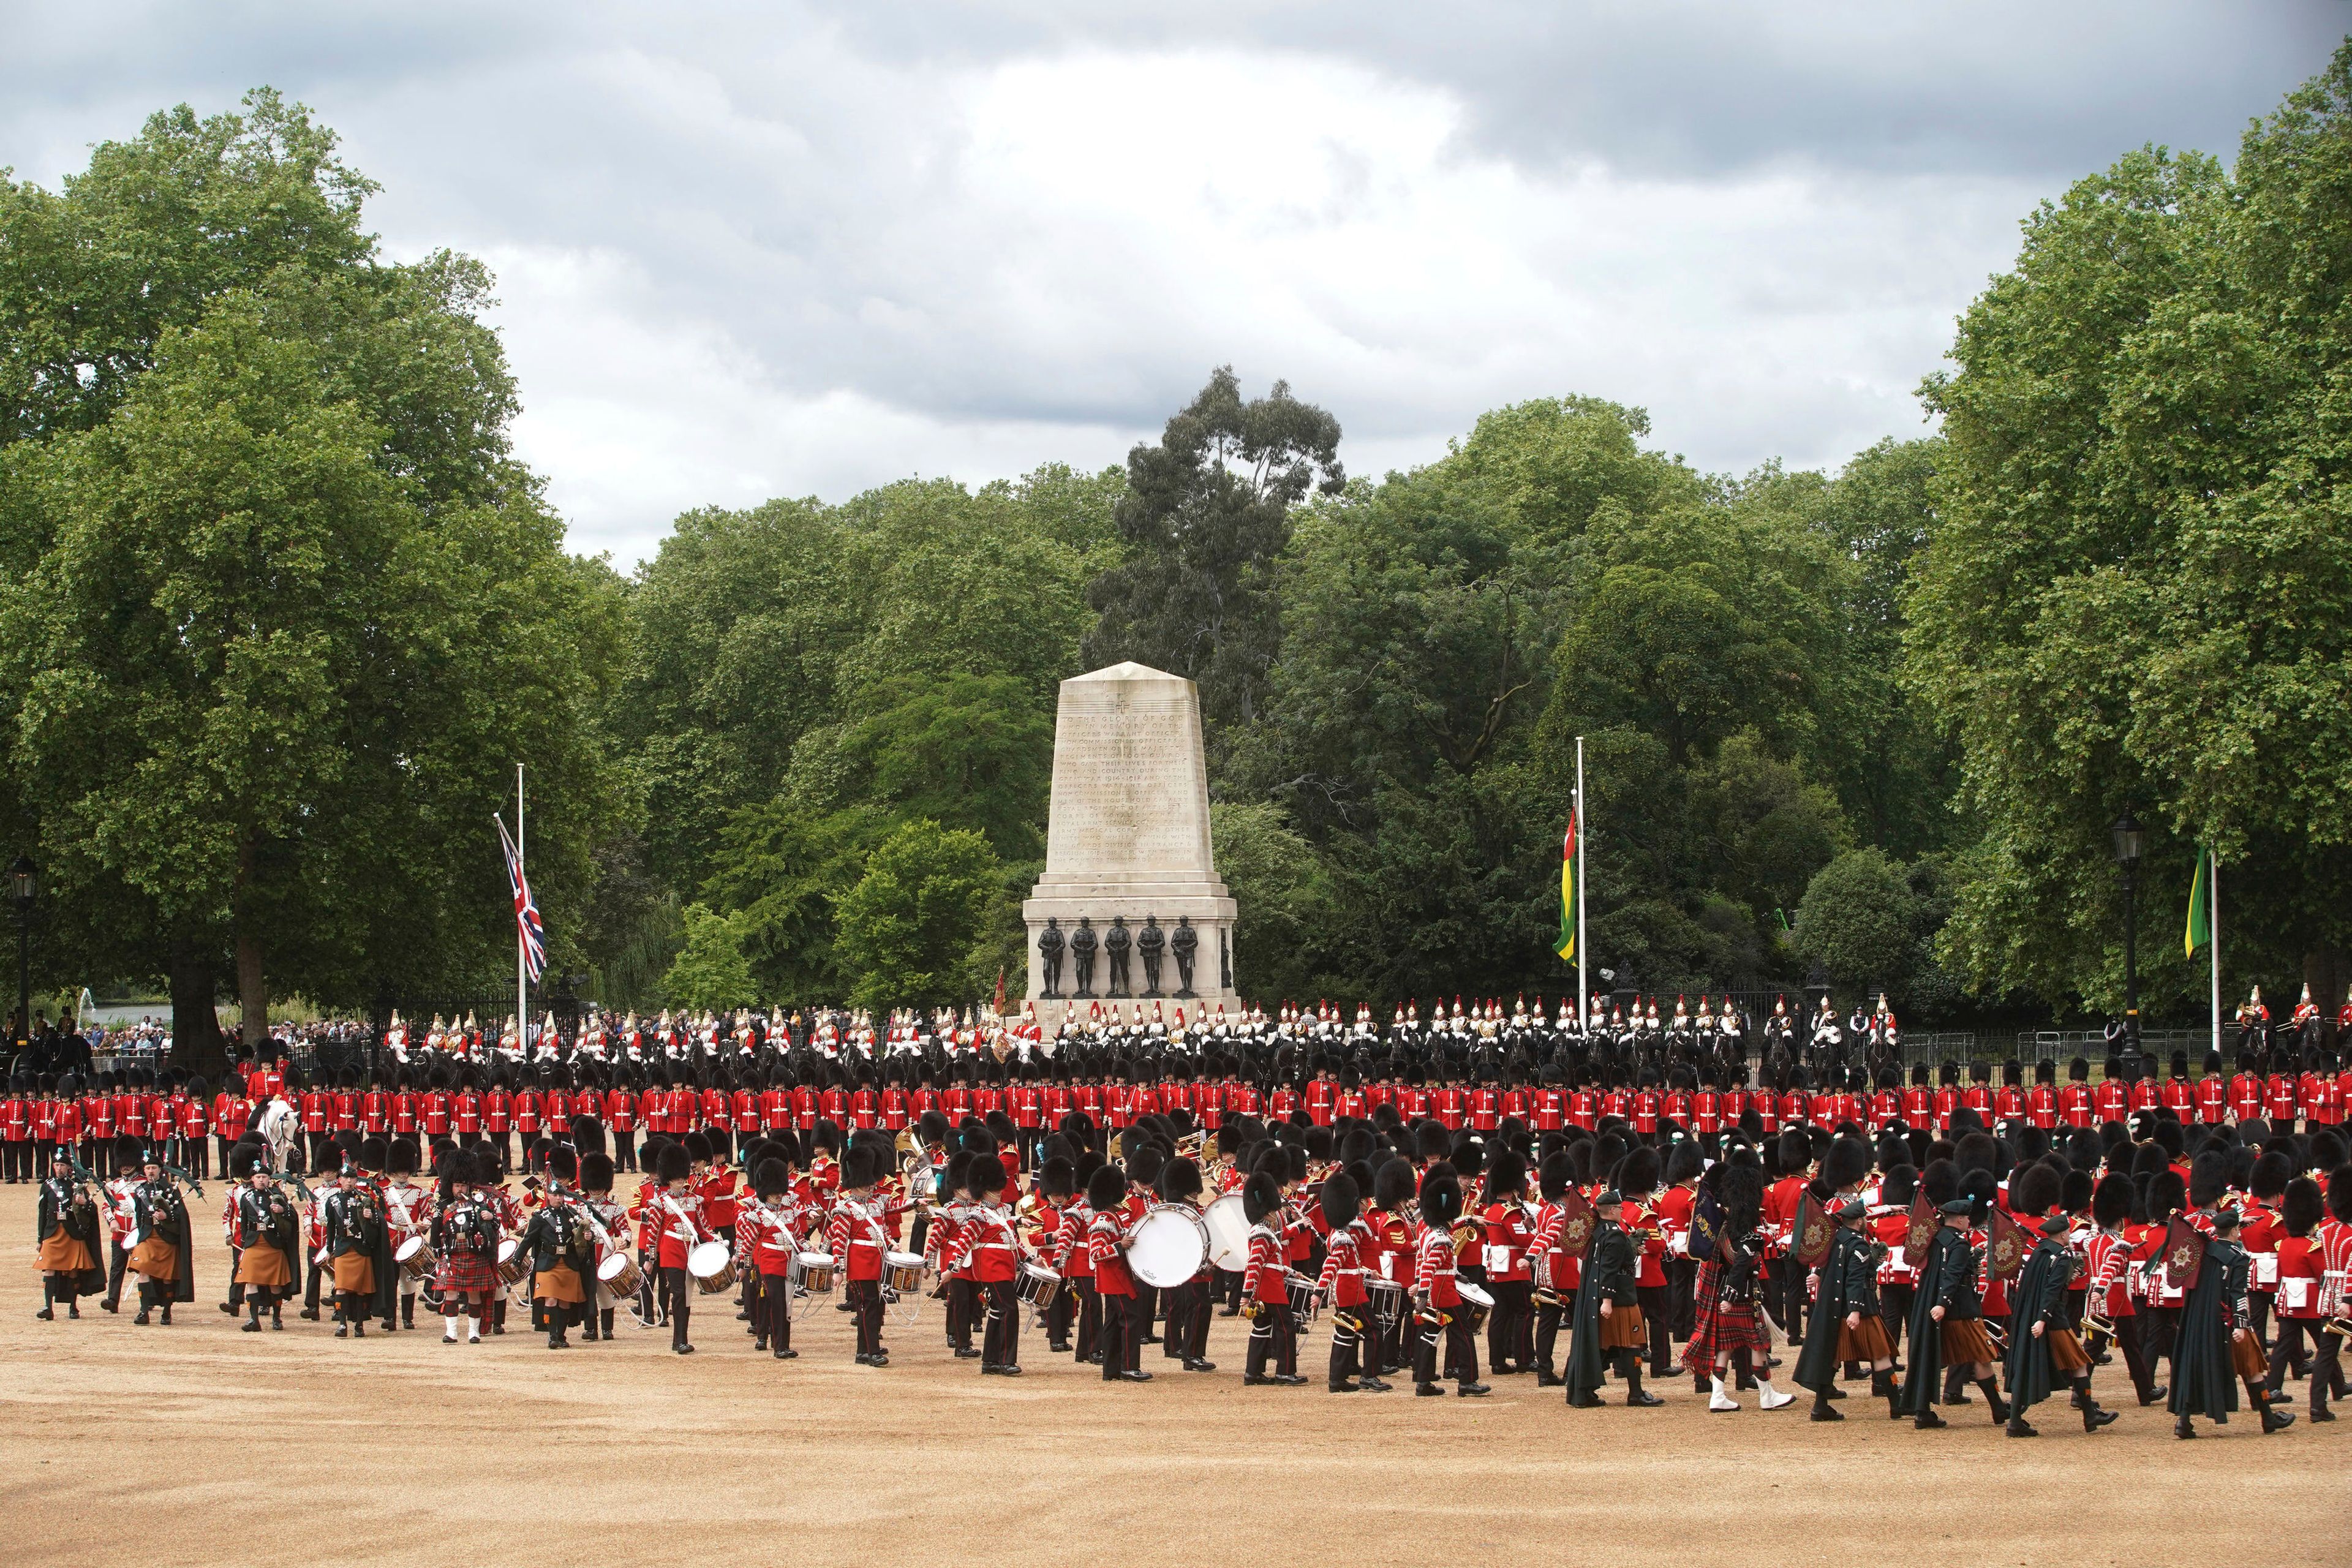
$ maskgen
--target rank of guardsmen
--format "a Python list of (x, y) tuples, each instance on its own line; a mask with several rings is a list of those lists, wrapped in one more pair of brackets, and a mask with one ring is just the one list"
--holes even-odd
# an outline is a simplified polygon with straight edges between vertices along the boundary
[(1976, 1418), (2025, 1439), (2062, 1410), (2094, 1436), (2132, 1406), (2160, 1411), (2182, 1439), (2247, 1412), (2263, 1435), (2288, 1428), (2291, 1379), (2317, 1423), (2343, 1398), (2352, 1175), (2342, 1123), (2352, 1076), (2306, 1015), (2273, 1030), (2257, 995), (2240, 1014), (2236, 1068), (2132, 1055), (2118, 1036), (2102, 1064), (1948, 1062), (1904, 1069), (1892, 1011), (1753, 1020), (1736, 1007), (1592, 1005), (1584, 1028), (1571, 1007), (1399, 1008), (1386, 1029), (1324, 1005), (1224, 1016), (1093, 1009), (1048, 1037), (1026, 1007), (1017, 1019), (844, 1014), (591, 1021), (578, 1032), (393, 1025), (373, 1070), (300, 1075), (280, 1052), (240, 1057), (219, 1090), (169, 1069), (17, 1078), (0, 1107), (5, 1180), (39, 1184), (35, 1240), (45, 1321), (79, 1318), (84, 1300), (159, 1328), (194, 1302), (215, 1153), (227, 1270), (217, 1309), (247, 1333), (284, 1331), (287, 1310), (342, 1339), (440, 1327), (448, 1345), (522, 1329), (559, 1350), (666, 1329), (671, 1352), (695, 1353), (694, 1321), (734, 1323), (753, 1354), (789, 1361), (810, 1312), (845, 1313), (856, 1363), (879, 1370), (908, 1352), (978, 1361), (981, 1375), (1022, 1376), (1024, 1339), (1121, 1384), (1219, 1373), (1207, 1352), (1214, 1317), (1246, 1321), (1244, 1386), (1480, 1398), (1511, 1377), (1580, 1408), (1660, 1406), (1675, 1388), (1713, 1413), (1794, 1406), (1825, 1424), (1875, 1413), (1922, 1432)]

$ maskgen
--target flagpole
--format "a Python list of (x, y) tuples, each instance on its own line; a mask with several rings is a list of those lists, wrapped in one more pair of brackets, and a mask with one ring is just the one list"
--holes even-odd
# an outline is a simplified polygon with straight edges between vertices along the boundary
[(1578, 826), (1576, 879), (1577, 908), (1575, 911), (1579, 979), (1578, 1011), (1580, 1030), (1589, 1034), (1591, 1025), (1589, 1014), (1588, 950), (1585, 932), (1586, 872), (1585, 845), (1591, 827), (1585, 799), (1583, 771), (1583, 736), (1577, 737), (1575, 814)]
[(2221, 1029), (2220, 922), (2218, 876), (2218, 856), (2208, 849), (2208, 868), (2209, 943), (2210, 950), (2210, 1050), (2218, 1056), (2221, 1045)]
[[(523, 1059), (529, 1060), (528, 1036), (527, 984), (528, 949), (525, 937), (519, 920), (517, 925), (518, 962), (518, 1048), (523, 1052)], [(515, 853), (519, 878), (525, 876), (524, 802), (524, 764), (517, 763), (517, 822), (515, 835)]]

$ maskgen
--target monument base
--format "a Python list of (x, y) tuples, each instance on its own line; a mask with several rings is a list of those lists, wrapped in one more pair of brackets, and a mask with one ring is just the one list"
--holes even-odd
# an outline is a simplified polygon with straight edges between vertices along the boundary
[[(1083, 1021), (1098, 1003), (1107, 1017), (1115, 1003), (1121, 1019), (1130, 1019), (1139, 1002), (1148, 1021), (1156, 1004), (1171, 1026), (1180, 1006), (1189, 1026), (1223, 1005), (1229, 1018), (1237, 1017), (1242, 1002), (1232, 983), (1232, 931), (1236, 905), (1217, 881), (1157, 888), (1125, 882), (1113, 889), (1082, 879), (1046, 877), (1023, 908), (1029, 932), (1027, 998), (1048, 1033), (1070, 1016)], [(1074, 939), (1082, 929), (1092, 935), (1097, 945), (1083, 991)], [(1128, 938), (1124, 984), (1116, 985), (1108, 939), (1120, 929)], [(1186, 986), (1176, 955), (1177, 933), (1188, 929), (1193, 937), (1191, 984)], [(1145, 960), (1145, 931), (1156, 929), (1160, 938), (1158, 984), (1152, 986)], [(1045, 936), (1050, 928), (1062, 938), (1057, 985), (1050, 985)]]

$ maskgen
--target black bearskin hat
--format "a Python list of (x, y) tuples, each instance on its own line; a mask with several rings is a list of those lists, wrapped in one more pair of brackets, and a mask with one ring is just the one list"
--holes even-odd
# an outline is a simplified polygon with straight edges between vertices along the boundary
[(417, 1172), (419, 1165), (419, 1151), (414, 1141), (403, 1135), (393, 1140), (388, 1148), (386, 1157), (386, 1168), (391, 1174), (397, 1176), (413, 1175)]
[(1166, 1154), (1157, 1142), (1139, 1142), (1131, 1148), (1126, 1158), (1127, 1174), (1131, 1181), (1148, 1190), (1154, 1188), (1166, 1163)]
[(2284, 1189), (2281, 1203), (2281, 1221), (2287, 1234), (2294, 1237), (2306, 1237), (2322, 1217), (2325, 1208), (2323, 1194), (2318, 1183), (2307, 1177), (2297, 1177), (2291, 1180)]
[(1961, 1173), (1957, 1163), (1949, 1159), (1932, 1160), (1920, 1171), (1917, 1188), (1927, 1198), (1931, 1206), (1939, 1207), (1959, 1194)]
[(2263, 1153), (2253, 1163), (2247, 1177), (2246, 1191), (2253, 1197), (2263, 1199), (2278, 1199), (2294, 1174), (2294, 1164), (2284, 1151), (2273, 1149)]
[(1964, 1173), (1961, 1183), (1961, 1193), (1972, 1200), (1971, 1225), (1981, 1225), (1989, 1218), (1999, 1192), (1999, 1180), (1990, 1170), (1977, 1169)]
[(1425, 1223), (1435, 1226), (1447, 1227), (1460, 1215), (1463, 1206), (1462, 1189), (1457, 1180), (1450, 1174), (1439, 1174), (1433, 1171), (1431, 1178), (1423, 1183), (1420, 1194), (1420, 1211)]
[(578, 1173), (578, 1156), (575, 1151), (566, 1146), (559, 1145), (550, 1151), (546, 1159), (546, 1168), (550, 1175), (558, 1181), (569, 1184), (576, 1183)]
[(770, 1156), (758, 1161), (753, 1169), (752, 1177), (753, 1192), (761, 1198), (774, 1198), (785, 1193), (791, 1185), (790, 1170), (782, 1160)]
[(1006, 1172), (1003, 1160), (993, 1153), (974, 1156), (967, 1174), (967, 1187), (976, 1195), (992, 1195), (1001, 1194), (1006, 1184)]
[(666, 1184), (685, 1179), (690, 1174), (693, 1162), (686, 1147), (675, 1142), (663, 1144), (656, 1157), (655, 1173), (657, 1181)]
[(1198, 1163), (1188, 1156), (1168, 1160), (1160, 1170), (1157, 1184), (1158, 1193), (1164, 1201), (1196, 1199), (1204, 1189)]
[(1047, 1198), (1058, 1204), (1069, 1200), (1076, 1193), (1075, 1170), (1073, 1163), (1066, 1155), (1055, 1155), (1045, 1160), (1037, 1171), (1037, 1184)]
[(1859, 1138), (1848, 1136), (1833, 1140), (1822, 1160), (1819, 1181), (1833, 1192), (1854, 1186), (1865, 1179), (1873, 1165), (1874, 1158), (1870, 1145)]
[(1574, 1180), (1571, 1163), (1565, 1151), (1545, 1157), (1538, 1169), (1538, 1184), (1540, 1195), (1547, 1200), (1557, 1199), (1564, 1194)]
[(2209, 1152), (2197, 1154), (2191, 1163), (2188, 1185), (2189, 1207), (2204, 1208), (2216, 1203), (2223, 1196), (2228, 1185), (2228, 1159), (2219, 1152)]
[(1242, 1193), (1245, 1218), (1253, 1225), (1261, 1223), (1279, 1210), (1282, 1205), (1280, 1187), (1272, 1176), (1261, 1171), (1248, 1177)]
[(257, 1146), (240, 1143), (231, 1149), (229, 1162), (229, 1175), (234, 1180), (243, 1180), (250, 1177), (262, 1163), (262, 1152)]
[(1706, 1167), (1706, 1157), (1696, 1140), (1685, 1139), (1675, 1143), (1669, 1151), (1664, 1161), (1663, 1180), (1670, 1185), (1698, 1177)]
[(2147, 1203), (2151, 1220), (2160, 1223), (2173, 1213), (2187, 1207), (2187, 1186), (2179, 1173), (2166, 1166), (2148, 1178)]
[(714, 1152), (709, 1137), (703, 1131), (690, 1131), (684, 1135), (683, 1147), (691, 1163), (707, 1163), (712, 1160)]
[(1361, 1209), (1361, 1194), (1357, 1181), (1343, 1170), (1326, 1177), (1319, 1193), (1319, 1204), (1326, 1220), (1335, 1228), (1344, 1226), (1357, 1217)]
[(579, 1169), (580, 1181), (583, 1191), (590, 1194), (609, 1193), (613, 1188), (615, 1173), (614, 1163), (611, 1155), (598, 1151), (581, 1155)]
[(2134, 1194), (2131, 1178), (2117, 1172), (2102, 1178), (2097, 1184), (2092, 1195), (2091, 1211), (2094, 1223), (2103, 1227), (2111, 1227), (2123, 1224), (2128, 1215)]
[(1375, 1205), (1383, 1209), (1392, 1209), (1414, 1198), (1418, 1184), (1418, 1175), (1411, 1163), (1401, 1157), (1392, 1157), (1377, 1168), (1374, 1184)]
[(854, 1142), (844, 1152), (841, 1163), (842, 1183), (845, 1187), (855, 1188), (872, 1187), (883, 1174), (883, 1163), (871, 1145), (861, 1142)]
[(363, 1170), (380, 1173), (385, 1171), (389, 1156), (387, 1141), (380, 1135), (371, 1135), (362, 1140), (358, 1152), (358, 1163)]
[(1452, 1140), (1444, 1126), (1433, 1121), (1424, 1121), (1417, 1125), (1414, 1133), (1414, 1153), (1416, 1160), (1433, 1161), (1445, 1159), (1451, 1152)]
[(2080, 1214), (2088, 1208), (2095, 1188), (2095, 1178), (2090, 1171), (2069, 1166), (2063, 1173), (2061, 1184), (2060, 1206), (2069, 1215)]
[(2059, 1202), (2061, 1184), (2058, 1174), (2046, 1163), (2036, 1162), (2020, 1167), (2014, 1174), (2010, 1192), (2010, 1211), (2021, 1219), (2038, 1220)]
[(1126, 1196), (1127, 1183), (1123, 1173), (1116, 1167), (1106, 1163), (1097, 1168), (1087, 1181), (1086, 1199), (1089, 1207), (1099, 1213), (1118, 1207)]
[(2343, 1165), (2331, 1172), (2326, 1182), (2326, 1202), (2330, 1216), (2347, 1224), (2352, 1224), (2352, 1165)]
[(1513, 1151), (1497, 1150), (1488, 1160), (1486, 1168), (1485, 1190), (1490, 1202), (1524, 1194), (1527, 1185), (1527, 1171), (1524, 1160)]
[(1765, 1174), (1759, 1165), (1725, 1162), (1715, 1168), (1716, 1196), (1725, 1210), (1727, 1229), (1735, 1236), (1753, 1229), (1759, 1220)]
[(1654, 1149), (1644, 1146), (1633, 1149), (1621, 1161), (1612, 1184), (1629, 1199), (1636, 1200), (1656, 1189), (1660, 1164), (1659, 1156)]
[(1885, 1168), (1879, 1189), (1879, 1203), (1896, 1207), (1907, 1207), (1913, 1201), (1917, 1190), (1918, 1177), (1916, 1168), (1906, 1163), (1900, 1163)]

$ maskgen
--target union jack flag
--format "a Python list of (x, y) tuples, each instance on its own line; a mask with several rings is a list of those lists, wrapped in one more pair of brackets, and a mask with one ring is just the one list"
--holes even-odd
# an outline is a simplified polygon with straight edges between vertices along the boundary
[(519, 935), (530, 980), (536, 983), (541, 975), (547, 960), (544, 925), (527, 880), (520, 855), (501, 817), (494, 815), (513, 899)]

